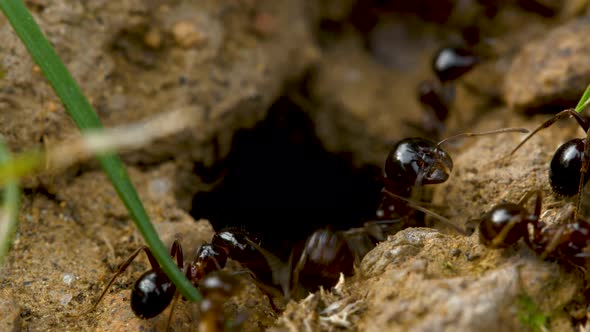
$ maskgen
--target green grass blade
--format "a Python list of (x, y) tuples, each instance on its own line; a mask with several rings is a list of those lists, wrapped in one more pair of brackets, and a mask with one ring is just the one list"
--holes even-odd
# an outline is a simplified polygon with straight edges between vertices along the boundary
[(579, 101), (575, 108), (575, 111), (579, 113), (586, 109), (590, 103), (590, 85), (588, 85), (583, 95)]
[[(24, 5), (21, 0), (0, 0), (0, 9), (5, 15), (34, 60), (41, 69), (77, 126), (83, 131), (87, 129), (102, 127), (100, 120), (74, 80)], [(163, 244), (157, 235), (119, 157), (114, 154), (104, 154), (97, 157), (138, 228), (162, 268), (186, 298), (197, 302), (201, 298), (198, 292), (181, 272), (172, 260)]]
[[(0, 265), (1, 265), (10, 247), (11, 242), (16, 230), (20, 195), (20, 191), (17, 180), (11, 180), (6, 183), (4, 187), (3, 198), (3, 206), (0, 210)], [(5, 146), (3, 141), (0, 138), (0, 165), (9, 163), (11, 159), (8, 151)]]

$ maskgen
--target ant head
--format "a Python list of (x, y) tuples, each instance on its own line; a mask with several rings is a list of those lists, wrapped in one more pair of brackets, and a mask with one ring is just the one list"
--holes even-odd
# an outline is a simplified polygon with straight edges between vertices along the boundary
[(241, 262), (248, 259), (247, 258), (258, 251), (249, 243), (247, 239), (257, 244), (261, 241), (255, 236), (242, 229), (234, 228), (228, 228), (228, 229), (218, 232), (212, 237), (212, 244), (225, 250), (227, 254), (235, 260)]
[(480, 235), (480, 241), (488, 247), (497, 248), (507, 247), (517, 242), (522, 237), (527, 235), (527, 211), (521, 205), (512, 203), (502, 203), (497, 205), (490, 211), (483, 216), (479, 225)]
[[(555, 193), (568, 197), (576, 195), (578, 193), (584, 149), (585, 147), (584, 139), (579, 138), (577, 139), (573, 139), (560, 146), (556, 151), (550, 163), (549, 174), (550, 185)], [(584, 184), (588, 181), (588, 177), (585, 175)]]
[(146, 272), (136, 281), (131, 294), (131, 305), (132, 309), (137, 316), (143, 319), (153, 318), (162, 312), (171, 302), (176, 289), (164, 272), (160, 270), (151, 270)]
[(482, 60), (471, 51), (465, 48), (459, 47), (444, 47), (434, 54), (432, 65), (432, 69), (442, 83), (455, 80), (469, 71)]
[(223, 268), (227, 261), (228, 255), (227, 250), (217, 245), (206, 243), (201, 246), (198, 250), (196, 256), (196, 261), (203, 263), (203, 268), (207, 271), (211, 271)]
[(385, 175), (389, 180), (400, 183), (405, 183), (410, 185), (419, 184), (436, 184), (445, 182), (448, 179), (453, 167), (453, 163), (451, 158), (447, 152), (442, 149), (434, 142), (420, 138), (407, 138), (397, 143), (388, 155), (385, 165)]
[(221, 269), (226, 265), (228, 254), (227, 250), (219, 246), (212, 244), (205, 243), (197, 251), (195, 260), (189, 264), (189, 266), (186, 272), (188, 279), (197, 282), (203, 278), (203, 276), (213, 271)]

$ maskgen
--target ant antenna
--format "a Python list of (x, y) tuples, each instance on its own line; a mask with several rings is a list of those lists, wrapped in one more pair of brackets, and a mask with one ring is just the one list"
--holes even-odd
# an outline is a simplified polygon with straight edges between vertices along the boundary
[(450, 140), (452, 140), (463, 137), (473, 137), (489, 135), (503, 133), (517, 132), (520, 133), (527, 133), (530, 131), (524, 128), (501, 128), (503, 129), (499, 129), (477, 133), (462, 133), (451, 136), (444, 139), (440, 141), (437, 145), (437, 147), (439, 147), (443, 144)]
[(460, 234), (467, 235), (467, 232), (463, 229), (456, 225), (449, 219), (440, 215), (435, 212), (420, 206), (418, 202), (396, 194), (389, 191), (383, 188), (382, 192), (383, 192), (391, 196), (391, 197), (399, 199), (408, 203), (408, 206), (414, 209), (441, 221), (449, 226), (455, 230)]

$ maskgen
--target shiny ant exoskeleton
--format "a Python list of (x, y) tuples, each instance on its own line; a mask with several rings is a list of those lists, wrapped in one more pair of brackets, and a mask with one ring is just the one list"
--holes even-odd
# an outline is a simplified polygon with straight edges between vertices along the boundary
[(410, 122), (410, 126), (418, 127), (419, 131), (423, 132), (430, 137), (440, 137), (445, 130), (445, 122), (448, 117), (454, 98), (454, 92), (452, 88), (448, 88), (435, 80), (424, 80), (419, 83), (417, 87), (417, 98), (423, 110), (423, 118), (421, 126)]
[[(124, 272), (138, 255), (143, 251), (146, 255), (150, 264), (151, 268), (139, 277), (134, 284), (131, 295), (131, 307), (135, 315), (143, 319), (147, 319), (152, 318), (160, 314), (172, 301), (176, 293), (176, 288), (162, 269), (150, 250), (147, 246), (142, 246), (133, 252), (124, 263), (121, 264), (95, 303), (90, 310), (96, 308), (118, 276)], [(182, 247), (178, 241), (174, 241), (171, 247), (170, 256), (176, 259), (178, 267), (184, 271), (188, 279), (192, 282), (195, 287), (198, 287), (199, 283), (207, 274), (224, 266), (227, 260), (227, 252), (223, 249), (211, 244), (206, 244), (200, 247), (194, 261), (185, 266), (183, 262), (183, 258)]]
[[(250, 272), (256, 284), (267, 297), (274, 310), (278, 311), (272, 300), (273, 287), (281, 287), (286, 298), (299, 297), (297, 292), (301, 290), (314, 290), (321, 286), (328, 287), (334, 286), (341, 273), (347, 276), (353, 275), (355, 261), (358, 257), (354, 245), (349, 244), (348, 239), (358, 239), (363, 230), (335, 231), (324, 229), (317, 230), (307, 238), (303, 245), (293, 250), (289, 262), (284, 263), (262, 247), (258, 238), (242, 229), (231, 228), (215, 233), (211, 243), (204, 244), (198, 249), (195, 259), (184, 265), (182, 247), (178, 241), (173, 242), (170, 253), (191, 283), (201, 291), (203, 298), (199, 304), (199, 328), (203, 331), (223, 331), (224, 324), (223, 303), (239, 289), (239, 283), (235, 277), (221, 271), (225, 266), (228, 258), (233, 259)], [(145, 252), (150, 264), (151, 269), (142, 274), (134, 284), (131, 294), (131, 307), (136, 316), (143, 319), (149, 319), (157, 316), (167, 308), (178, 294), (175, 286), (161, 268), (149, 248), (142, 246), (136, 250), (119, 267), (93, 306), (87, 312), (94, 310), (104, 297), (116, 278), (124, 272), (141, 252)], [(381, 225), (376, 224), (371, 232), (378, 234)], [(168, 324), (172, 316), (171, 309)]]
[[(522, 237), (527, 246), (543, 258), (554, 258), (578, 266), (583, 266), (590, 253), (587, 248), (590, 244), (590, 223), (584, 219), (578, 218), (569, 223), (548, 225), (540, 220), (542, 197), (541, 191), (530, 191), (517, 203), (502, 203), (495, 206), (479, 220), (480, 241), (485, 245), (492, 248), (504, 248), (513, 245)], [(524, 206), (534, 193), (536, 197), (534, 212), (530, 213)], [(570, 209), (563, 218), (572, 220), (573, 215), (573, 209)]]
[(519, 239), (524, 237), (526, 243), (530, 243), (528, 233), (528, 224), (531, 224), (536, 230), (540, 223), (539, 219), (541, 211), (541, 193), (537, 191), (537, 195), (534, 212), (530, 214), (524, 206), (534, 192), (525, 195), (518, 203), (501, 203), (495, 206), (480, 219), (479, 230), (480, 241), (485, 245), (492, 248), (502, 248), (510, 246), (516, 243)]
[[(417, 87), (417, 98), (423, 110), (423, 119), (420, 126), (410, 122), (410, 124), (429, 136), (439, 138), (445, 132), (445, 124), (455, 99), (455, 82), (460, 78), (482, 62), (482, 57), (478, 56), (474, 51), (465, 47), (447, 46), (441, 48), (433, 55), (431, 69), (438, 80), (429, 80), (421, 81)], [(466, 83), (466, 87), (475, 92), (479, 92), (477, 89)]]
[(556, 122), (561, 119), (572, 117), (576, 120), (579, 125), (587, 134), (585, 138), (574, 138), (562, 144), (555, 152), (550, 163), (549, 172), (549, 182), (552, 189), (556, 194), (563, 196), (570, 197), (577, 194), (578, 198), (574, 215), (576, 219), (581, 204), (582, 190), (588, 179), (588, 172), (590, 161), (590, 144), (587, 143), (590, 141), (590, 123), (579, 114), (572, 109), (568, 109), (557, 114), (539, 126), (524, 139), (519, 144), (510, 154), (511, 156), (533, 136), (543, 129), (548, 128)]
[(444, 183), (449, 177), (453, 167), (452, 157), (440, 146), (447, 141), (461, 137), (470, 137), (512, 132), (525, 133), (529, 131), (522, 128), (505, 128), (502, 129), (479, 133), (463, 133), (446, 138), (437, 143), (423, 138), (406, 138), (396, 143), (386, 158), (384, 170), (384, 197), (381, 206), (377, 212), (377, 220), (389, 220), (407, 216), (416, 209), (415, 205), (408, 204), (408, 199), (415, 195), (415, 191), (425, 185)]
[[(223, 302), (238, 289), (238, 283), (233, 276), (219, 272), (225, 267), (228, 257), (234, 259), (255, 272), (262, 273), (254, 267), (262, 256), (256, 256), (257, 251), (244, 239), (247, 235), (253, 239), (257, 239), (238, 230), (218, 232), (212, 242), (201, 245), (197, 252), (194, 260), (184, 265), (182, 247), (178, 241), (174, 241), (171, 247), (170, 256), (176, 260), (178, 266), (194, 286), (200, 289), (204, 296), (199, 307), (200, 317), (200, 324), (212, 331), (223, 331), (223, 324), (219, 323), (223, 315)], [(152, 268), (140, 276), (134, 284), (130, 298), (131, 307), (136, 316), (143, 319), (154, 318), (167, 308), (177, 294), (175, 286), (161, 268), (148, 247), (142, 246), (133, 252), (125, 262), (121, 264), (95, 303), (88, 311), (94, 310), (103, 298), (117, 277), (125, 271), (136, 257), (144, 251)], [(220, 329), (212, 329), (220, 326)]]
[(481, 57), (477, 56), (474, 52), (466, 48), (460, 47), (443, 47), (436, 52), (432, 61), (432, 70), (436, 75), (440, 82), (444, 83), (456, 80), (457, 79), (467, 73), (482, 61)]

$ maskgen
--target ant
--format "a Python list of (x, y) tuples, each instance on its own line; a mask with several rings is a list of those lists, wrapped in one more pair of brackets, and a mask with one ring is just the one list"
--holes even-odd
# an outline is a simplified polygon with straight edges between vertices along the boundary
[[(464, 46), (445, 46), (436, 51), (432, 58), (431, 69), (437, 79), (421, 81), (416, 88), (417, 92), (417, 99), (421, 106), (424, 114), (421, 126), (410, 122), (411, 127), (419, 127), (417, 128), (432, 137), (440, 137), (445, 129), (445, 124), (455, 99), (455, 83), (463, 76), (484, 61), (484, 57), (477, 54), (472, 48), (468, 48)], [(492, 93), (481, 91), (478, 87), (466, 82), (461, 82), (465, 88), (474, 93), (488, 95), (494, 99), (496, 96)]]
[(588, 174), (590, 159), (590, 122), (572, 109), (567, 109), (555, 115), (540, 125), (518, 144), (509, 155), (510, 157), (531, 138), (541, 130), (549, 127), (561, 119), (573, 117), (582, 129), (587, 133), (585, 138), (574, 138), (562, 144), (555, 152), (550, 163), (549, 172), (549, 182), (553, 192), (561, 196), (570, 197), (578, 194), (574, 214), (574, 219), (576, 219), (581, 205), (583, 188), (588, 181)]
[[(517, 203), (502, 203), (495, 206), (480, 219), (479, 227), (481, 243), (492, 248), (504, 248), (515, 244), (521, 237), (528, 247), (538, 254), (542, 259), (549, 258), (561, 259), (576, 266), (583, 266), (586, 258), (590, 257), (590, 252), (586, 251), (590, 243), (590, 222), (579, 218), (570, 223), (562, 224), (545, 225), (540, 219), (542, 203), (542, 191), (530, 191)], [(534, 212), (530, 213), (523, 205), (534, 195), (536, 196)], [(564, 218), (568, 219), (573, 216), (573, 212), (570, 208)], [(532, 233), (528, 230), (531, 225)]]
[(472, 51), (463, 47), (451, 47), (447, 46), (440, 49), (434, 55), (432, 62), (432, 70), (442, 84), (456, 80), (471, 70), (483, 60)]
[(424, 80), (419, 83), (417, 87), (417, 98), (423, 110), (423, 117), (421, 125), (413, 122), (407, 123), (412, 127), (417, 129), (430, 137), (439, 137), (445, 130), (445, 122), (450, 112), (454, 97), (454, 92), (452, 86), (443, 86), (440, 82), (433, 80)]
[[(199, 310), (201, 315), (200, 324), (207, 331), (223, 331), (223, 302), (239, 289), (239, 284), (234, 277), (220, 271), (224, 268), (229, 257), (236, 260), (253, 271), (260, 273), (255, 267), (258, 256), (252, 254), (257, 252), (243, 240), (244, 234), (238, 230), (228, 231), (216, 233), (211, 243), (206, 243), (200, 246), (193, 261), (184, 265), (182, 247), (178, 240), (173, 241), (170, 251), (170, 256), (176, 259), (177, 265), (184, 273), (194, 286), (200, 289), (204, 297), (199, 306)], [(143, 251), (147, 256), (151, 269), (142, 274), (134, 284), (131, 294), (130, 304), (133, 311), (138, 318), (149, 319), (157, 316), (167, 308), (178, 294), (175, 286), (161, 268), (148, 246), (141, 246), (130, 255), (119, 267), (95, 303), (87, 312), (94, 310), (104, 297), (116, 278), (124, 272), (138, 255)], [(169, 326), (173, 311), (171, 310), (168, 322)], [(251, 236), (255, 241), (257, 237)]]
[(223, 313), (224, 309), (223, 306), (227, 299), (238, 292), (241, 288), (238, 279), (231, 275), (222, 271), (215, 271), (206, 275), (199, 283), (199, 288), (203, 296), (203, 298), (199, 304), (200, 319), (199, 320), (198, 331), (207, 332), (218, 332), (225, 331), (227, 326), (225, 317)]
[(426, 185), (444, 183), (448, 179), (453, 168), (453, 161), (448, 153), (440, 146), (450, 140), (462, 137), (472, 137), (511, 132), (527, 133), (528, 130), (521, 128), (505, 128), (479, 133), (463, 133), (448, 137), (437, 143), (423, 138), (405, 138), (393, 146), (386, 159), (384, 169), (384, 197), (380, 207), (377, 211), (377, 220), (390, 220), (411, 215), (411, 211), (417, 210), (416, 205), (408, 203), (412, 196), (417, 196), (416, 191)]

